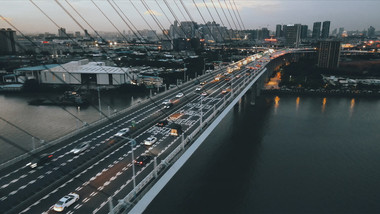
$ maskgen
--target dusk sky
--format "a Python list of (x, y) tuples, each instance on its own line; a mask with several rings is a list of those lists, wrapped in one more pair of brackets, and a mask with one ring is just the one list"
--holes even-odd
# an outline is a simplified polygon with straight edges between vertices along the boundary
[[(216, 22), (222, 24), (212, 4), (213, 1), (225, 25), (229, 28), (228, 23), (220, 7), (219, 2), (221, 3), (230, 22), (234, 26), (232, 19), (229, 14), (225, 3), (227, 3), (237, 25), (231, 6), (235, 2), (246, 29), (254, 29), (264, 27), (274, 30), (276, 24), (307, 24), (310, 30), (314, 21), (331, 21), (331, 32), (334, 28), (343, 27), (347, 30), (361, 30), (366, 29), (370, 26), (374, 26), (376, 30), (380, 30), (380, 1), (376, 0), (327, 0), (323, 1), (315, 0), (259, 0), (205, 0)], [(4, 17), (24, 33), (41, 33), (46, 32), (57, 33), (57, 27), (40, 11), (28, 0), (1, 0), (0, 15)], [(90, 0), (58, 0), (65, 7), (84, 28), (92, 32), (91, 28), (79, 17), (67, 3), (68, 2), (98, 31), (117, 32), (114, 28), (101, 13)], [(149, 29), (137, 11), (141, 13), (155, 30), (159, 28), (147, 11), (140, 0), (108, 0), (111, 2), (115, 1), (127, 17), (139, 29)], [(82, 31), (80, 27), (74, 22), (54, 0), (35, 0), (33, 1), (60, 26), (66, 28), (68, 32)], [(169, 28), (169, 23), (164, 14), (166, 14), (173, 24), (174, 18), (163, 0), (144, 0), (165, 28)], [(129, 29), (107, 0), (93, 0), (99, 6), (119, 29), (128, 31)], [(180, 21), (190, 21), (179, 0), (166, 0)], [(192, 0), (182, 0), (194, 20), (199, 23), (204, 23)], [(213, 21), (202, 0), (194, 0), (206, 21)], [(4, 20), (0, 20), (0, 28), (11, 28)], [(132, 6), (131, 1), (136, 6), (137, 10)], [(163, 11), (158, 7), (159, 2)]]

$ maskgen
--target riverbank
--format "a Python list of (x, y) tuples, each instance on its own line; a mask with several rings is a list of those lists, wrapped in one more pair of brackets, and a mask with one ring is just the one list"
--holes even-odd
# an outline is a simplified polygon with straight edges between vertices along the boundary
[(345, 89), (316, 89), (294, 88), (289, 88), (282, 86), (281, 88), (277, 89), (263, 89), (262, 92), (263, 94), (274, 95), (304, 95), (325, 96), (334, 96), (355, 97), (380, 97), (380, 90), (363, 90), (355, 89), (357, 90)]

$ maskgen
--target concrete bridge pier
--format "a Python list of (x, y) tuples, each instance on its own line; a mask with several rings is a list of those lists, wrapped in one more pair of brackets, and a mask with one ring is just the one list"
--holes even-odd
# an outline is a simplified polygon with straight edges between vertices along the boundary
[(259, 80), (258, 78), (256, 85), (255, 83), (256, 87), (256, 96), (260, 96), (261, 90), (263, 86), (263, 81), (261, 77)]
[(251, 88), (251, 99), (250, 103), (253, 107), (255, 104), (255, 103), (257, 92), (257, 86), (258, 84), (256, 83), (252, 85)]

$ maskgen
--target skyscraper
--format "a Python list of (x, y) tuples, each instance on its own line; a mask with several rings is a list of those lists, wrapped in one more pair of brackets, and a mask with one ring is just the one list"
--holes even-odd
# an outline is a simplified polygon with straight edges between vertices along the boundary
[(320, 41), (318, 45), (318, 67), (332, 69), (339, 67), (339, 62), (341, 47), (340, 41), (326, 40), (322, 41)]
[(282, 32), (282, 37), (285, 37), (287, 30), (287, 25), (283, 25)]
[(375, 36), (375, 28), (372, 26), (371, 25), (368, 29), (368, 37), (370, 38), (374, 38)]
[(323, 24), (322, 29), (322, 33), (321, 37), (324, 39), (328, 38), (329, 37), (330, 25), (330, 21), (324, 21)]
[(306, 25), (302, 25), (301, 28), (301, 39), (303, 39), (307, 38), (308, 26)]
[(16, 54), (16, 45), (15, 38), (16, 32), (10, 28), (6, 29), (5, 30), (4, 28), (0, 30), (0, 55)]
[(343, 31), (344, 33), (344, 28), (342, 27), (340, 27), (338, 33), (338, 37), (342, 37)]
[(276, 24), (276, 34), (275, 34), (277, 38), (281, 37), (282, 35), (281, 36), (282, 32), (281, 34), (281, 28), (282, 26), (278, 24), (277, 26)]
[(315, 39), (319, 39), (320, 37), (321, 26), (321, 22), (314, 22), (313, 25), (312, 38)]
[(301, 24), (297, 24), (293, 25), (287, 25), (286, 29), (285, 40), (285, 45), (289, 47), (298, 47), (300, 43), (301, 33)]
[(64, 28), (59, 28), (58, 31), (58, 36), (61, 37), (66, 37), (66, 29)]

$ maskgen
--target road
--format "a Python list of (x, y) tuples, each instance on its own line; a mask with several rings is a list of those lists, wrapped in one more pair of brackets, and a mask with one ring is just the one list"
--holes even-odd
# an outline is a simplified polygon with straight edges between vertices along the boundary
[[(144, 154), (155, 156), (157, 162), (165, 159), (173, 149), (180, 145), (181, 141), (180, 137), (170, 136), (170, 124), (174, 122), (181, 125), (185, 134), (190, 134), (195, 129), (200, 126), (201, 118), (205, 118), (212, 114), (215, 107), (221, 104), (226, 97), (231, 95), (238, 86), (250, 75), (254, 75), (270, 61), (269, 54), (245, 65), (228, 66), (231, 73), (226, 73), (227, 68), (222, 68), (211, 73), (201, 76), (196, 80), (192, 80), (192, 84), (185, 84), (159, 98), (154, 98), (147, 104), (133, 109), (122, 116), (111, 120), (97, 129), (82, 134), (71, 140), (49, 149), (46, 153), (53, 154), (53, 159), (45, 165), (32, 169), (26, 164), (31, 160), (26, 160), (1, 171), (0, 184), (0, 213), (53, 213), (52, 207), (59, 199), (71, 192), (79, 193), (80, 199), (71, 206), (65, 209), (63, 213), (108, 213), (109, 209), (107, 202), (108, 198), (121, 199), (133, 189), (133, 169), (132, 160)], [(144, 166), (135, 166), (136, 184), (154, 169), (154, 159)], [(129, 134), (138, 143), (134, 146), (126, 139), (114, 136), (122, 128), (130, 127), (133, 120), (136, 124), (136, 129)], [(176, 112), (181, 112), (183, 116), (163, 127), (154, 126), (156, 122)], [(77, 144), (86, 141), (90, 143), (90, 147), (82, 153), (75, 155), (70, 152)], [(151, 136), (157, 137), (158, 141), (151, 146), (145, 146), (142, 141)], [(174, 106), (168, 109), (163, 108), (162, 102), (166, 99), (174, 99)], [(207, 82), (199, 92), (194, 89), (199, 86), (199, 82)], [(181, 91), (185, 96), (176, 99), (175, 95)], [(219, 80), (215, 80), (216, 75), (225, 73)], [(272, 53), (272, 58), (285, 53), (279, 51), (276, 55)], [(208, 92), (205, 96), (201, 95), (202, 92)], [(223, 88), (227, 90), (222, 93)]]

